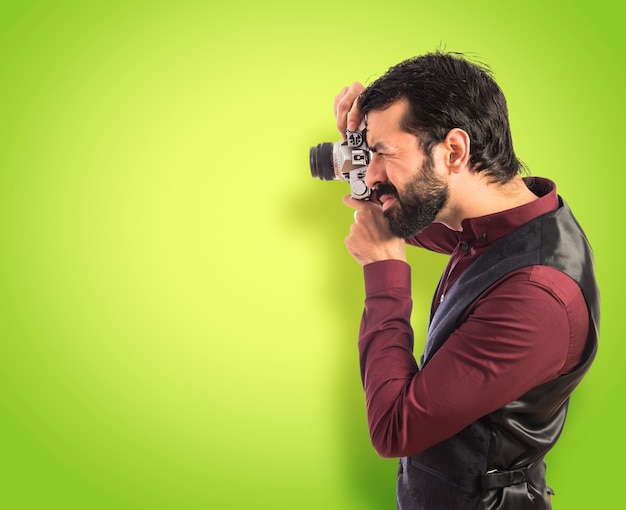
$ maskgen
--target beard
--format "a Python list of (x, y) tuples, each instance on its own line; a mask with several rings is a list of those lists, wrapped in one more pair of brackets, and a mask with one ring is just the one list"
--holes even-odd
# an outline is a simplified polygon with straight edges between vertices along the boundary
[(406, 239), (417, 234), (434, 222), (435, 218), (446, 204), (449, 196), (449, 190), (446, 183), (437, 178), (434, 172), (434, 164), (432, 158), (428, 154), (420, 170), (406, 186), (405, 190), (400, 194), (395, 186), (388, 181), (380, 184), (377, 189), (378, 196), (389, 195), (396, 198), (396, 202), (383, 213), (389, 222), (392, 233), (398, 237)]

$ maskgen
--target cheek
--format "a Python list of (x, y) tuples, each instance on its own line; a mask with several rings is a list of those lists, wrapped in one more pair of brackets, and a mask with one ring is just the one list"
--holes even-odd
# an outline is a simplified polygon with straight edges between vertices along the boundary
[(386, 171), (388, 178), (396, 187), (401, 186), (409, 180), (411, 179), (411, 175), (412, 173), (408, 166), (399, 162), (395, 161), (389, 161), (386, 166)]
[(433, 150), (432, 158), (430, 162), (431, 171), (437, 178), (442, 179), (446, 177), (448, 173), (448, 166), (446, 163), (446, 159), (445, 152), (440, 148), (438, 147)]
[(402, 195), (415, 186), (415, 183), (420, 182), (421, 173), (415, 161), (411, 161), (410, 164), (396, 164), (390, 167), (388, 174), (388, 177), (390, 181)]

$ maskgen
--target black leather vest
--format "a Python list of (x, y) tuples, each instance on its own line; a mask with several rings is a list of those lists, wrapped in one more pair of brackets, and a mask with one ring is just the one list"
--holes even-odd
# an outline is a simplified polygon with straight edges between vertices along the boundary
[(400, 510), (507, 510), (550, 509), (549, 489), (546, 485), (544, 456), (555, 444), (563, 428), (570, 395), (590, 366), (596, 353), (599, 328), (599, 294), (594, 275), (593, 254), (585, 236), (567, 205), (559, 198), (560, 206), (557, 210), (532, 220), (497, 242), (474, 262), (451, 288), (431, 319), (422, 365), (426, 364), (456, 328), (463, 313), (480, 294), (512, 270), (531, 265), (547, 265), (562, 271), (571, 277), (581, 288), (589, 310), (590, 324), (588, 340), (583, 358), (575, 370), (554, 380), (536, 387), (517, 400), (471, 424), (456, 435), (414, 456), (400, 459), (397, 488), (397, 505)]

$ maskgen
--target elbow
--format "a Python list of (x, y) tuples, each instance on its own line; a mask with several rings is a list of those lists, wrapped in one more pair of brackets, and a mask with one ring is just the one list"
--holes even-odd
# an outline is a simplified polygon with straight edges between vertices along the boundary
[(373, 448), (380, 457), (385, 458), (397, 458), (406, 457), (419, 454), (421, 450), (412, 449), (406, 446), (390, 444), (388, 442), (376, 440), (373, 437), (371, 440)]
[(414, 428), (410, 430), (406, 425), (396, 421), (387, 419), (378, 421), (375, 425), (370, 422), (370, 438), (372, 446), (378, 455), (383, 458), (395, 458), (406, 457), (418, 454), (430, 445), (423, 443), (423, 437)]
[(414, 455), (423, 449), (421, 444), (422, 440), (421, 428), (414, 420), (415, 414), (406, 410), (405, 401), (401, 394), (393, 400), (392, 404), (384, 407), (372, 405), (370, 398), (367, 409), (368, 427), (372, 446), (378, 455), (383, 458), (399, 458)]
[(399, 438), (392, 431), (386, 431), (383, 433), (376, 433), (372, 431), (370, 435), (371, 444), (378, 455), (383, 458), (397, 458), (406, 456), (406, 448), (403, 448), (400, 444)]
[(386, 447), (376, 443), (372, 440), (372, 445), (374, 449), (379, 456), (383, 458), (397, 458), (403, 456), (401, 455), (396, 455), (393, 451)]

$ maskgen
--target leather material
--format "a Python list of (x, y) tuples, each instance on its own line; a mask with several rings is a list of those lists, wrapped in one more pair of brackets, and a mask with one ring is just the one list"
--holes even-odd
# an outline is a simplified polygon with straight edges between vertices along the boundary
[(594, 273), (593, 253), (584, 234), (567, 205), (559, 198), (560, 206), (557, 210), (532, 220), (497, 242), (474, 263), (449, 290), (444, 301), (432, 316), (421, 366), (425, 366), (455, 329), (465, 310), (487, 289), (511, 271), (531, 265), (548, 265), (566, 273), (580, 286), (589, 309), (590, 329), (583, 360), (574, 371), (533, 389), (517, 400), (471, 424), (456, 435), (414, 456), (400, 459), (397, 488), (397, 507), (402, 510), (472, 510), (513, 510), (550, 509), (550, 488), (546, 485), (544, 456), (555, 444), (564, 426), (570, 395), (590, 366), (595, 356), (599, 331), (600, 301)]

